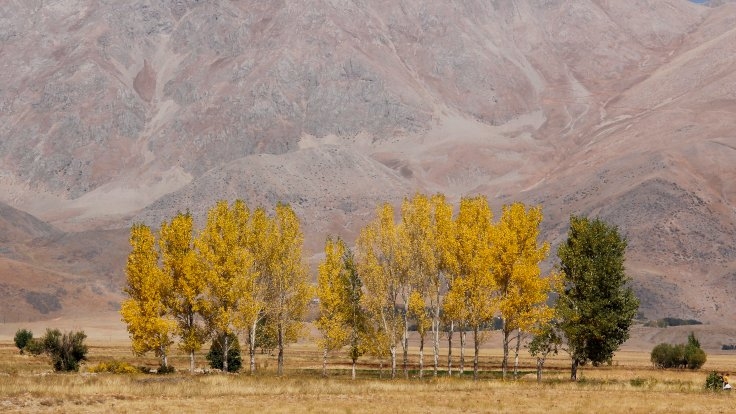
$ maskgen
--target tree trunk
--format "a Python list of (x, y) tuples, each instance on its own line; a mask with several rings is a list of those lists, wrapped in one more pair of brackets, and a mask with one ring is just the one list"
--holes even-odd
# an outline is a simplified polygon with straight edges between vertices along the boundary
[(396, 345), (391, 345), (390, 349), (391, 361), (391, 378), (394, 379), (396, 378)]
[(256, 369), (255, 356), (255, 348), (257, 321), (254, 321), (249, 333), (249, 346), (250, 368), (250, 374), (254, 374)]
[(408, 365), (408, 337), (409, 333), (408, 328), (408, 297), (406, 300), (404, 316), (404, 332), (402, 340), (403, 350), (403, 368), (405, 380), (409, 378)]
[(194, 351), (190, 351), (190, 373), (194, 373), (195, 367), (195, 355)]
[(283, 364), (284, 352), (284, 340), (283, 327), (281, 324), (278, 328), (278, 350), (279, 348), (278, 354), (277, 375), (282, 377), (284, 368)]
[(355, 359), (353, 359), (352, 362), (352, 380), (355, 380), (356, 378), (356, 364), (357, 360)]
[(474, 348), (473, 373), (473, 380), (476, 381), (478, 380), (479, 344), (479, 340), (478, 336), (479, 332), (477, 325), (473, 330)]
[(326, 377), (327, 377), (327, 362), (328, 352), (326, 347), (323, 352), (323, 376)]
[(540, 383), (541, 383), (542, 379), (542, 373), (544, 362), (545, 361), (541, 358), (537, 358), (537, 382)]
[(572, 360), (571, 371), (571, 381), (577, 381), (577, 375), (578, 367), (579, 363), (577, 359), (573, 358)]
[(448, 332), (448, 354), (447, 358), (448, 362), (448, 376), (452, 376), (452, 342), (454, 330), (454, 321), (450, 321), (450, 326)]
[(518, 379), (519, 356), (521, 340), (521, 330), (517, 328), (517, 335), (515, 347), (514, 373), (514, 379)]
[(161, 349), (161, 366), (164, 368), (168, 368), (168, 356), (162, 346)]
[(379, 379), (382, 379), (383, 371), (383, 366), (384, 362), (382, 357), (379, 361)]
[(226, 332), (223, 337), (222, 357), (223, 361), (222, 368), (223, 372), (227, 373), (228, 371), (228, 364), (229, 342), (229, 338)]
[(419, 378), (422, 379), (423, 377), (423, 370), (424, 366), (423, 362), (424, 346), (424, 335), (420, 335), (420, 339), (419, 358)]
[(460, 334), (460, 364), (459, 371), (462, 377), (463, 373), (464, 375), (465, 353), (466, 332), (464, 328), (462, 328)]
[(433, 376), (436, 377), (438, 376), (439, 359), (440, 345), (439, 333), (440, 323), (439, 313), (440, 309), (440, 287), (438, 284), (436, 295), (433, 319), (433, 358), (434, 356), (433, 365)]
[(506, 328), (504, 319), (503, 338), (503, 347), (502, 370), (502, 379), (505, 380), (507, 375), (508, 363), (509, 346), (509, 342), (510, 332)]

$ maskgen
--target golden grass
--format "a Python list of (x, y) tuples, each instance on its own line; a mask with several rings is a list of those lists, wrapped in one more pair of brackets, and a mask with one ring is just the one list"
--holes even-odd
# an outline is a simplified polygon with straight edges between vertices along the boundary
[[(728, 412), (735, 401), (732, 395), (722, 392), (712, 393), (702, 389), (708, 369), (736, 372), (736, 361), (728, 355), (709, 356), (707, 367), (700, 371), (654, 370), (648, 360), (648, 353), (632, 351), (619, 353), (610, 367), (582, 367), (580, 382), (568, 382), (567, 360), (562, 356), (549, 361), (543, 384), (536, 384), (531, 358), (522, 358), (522, 375), (520, 379), (503, 381), (497, 378), (500, 350), (484, 350), (483, 366), (488, 370), (477, 383), (467, 378), (431, 378), (431, 371), (425, 379), (394, 380), (378, 379), (375, 365), (362, 365), (357, 382), (349, 380), (346, 359), (336, 359), (329, 378), (320, 377), (321, 358), (318, 350), (308, 343), (290, 348), (287, 357), (287, 375), (281, 378), (274, 376), (275, 362), (273, 357), (259, 355), (260, 372), (256, 376), (219, 374), (193, 375), (182, 373), (161, 376), (146, 374), (119, 375), (86, 373), (60, 374), (51, 373), (47, 362), (42, 358), (20, 356), (11, 344), (1, 344), (0, 349), (0, 412), (177, 412), (313, 412), (317, 413), (412, 412), (432, 413), (463, 412), (536, 413), (671, 413)], [(135, 358), (125, 343), (93, 344), (90, 350), (90, 366), (106, 360), (124, 360), (135, 365), (155, 366), (156, 360)], [(176, 355), (171, 359), (177, 367), (185, 368), (189, 364), (184, 355)], [(199, 365), (205, 364), (200, 356)]]

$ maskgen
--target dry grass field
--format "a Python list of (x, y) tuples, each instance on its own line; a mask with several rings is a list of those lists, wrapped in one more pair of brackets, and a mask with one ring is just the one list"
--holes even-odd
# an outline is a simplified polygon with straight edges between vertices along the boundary
[[(319, 351), (310, 344), (299, 344), (289, 349), (286, 356), (287, 374), (280, 378), (275, 376), (275, 357), (259, 355), (259, 373), (253, 376), (247, 374), (227, 375), (216, 373), (191, 375), (184, 372), (168, 375), (140, 374), (117, 375), (88, 373), (86, 369), (102, 361), (116, 360), (155, 367), (155, 359), (133, 357), (126, 342), (90, 342), (89, 361), (80, 373), (53, 374), (46, 359), (19, 355), (12, 342), (4, 341), (0, 346), (0, 412), (177, 412), (313, 412), (318, 413), (407, 412), (436, 413), (459, 412), (539, 413), (726, 413), (736, 402), (736, 397), (727, 393), (704, 391), (703, 386), (708, 370), (736, 372), (736, 358), (729, 355), (710, 355), (705, 367), (699, 371), (652, 369), (646, 352), (625, 350), (618, 353), (611, 367), (583, 367), (580, 382), (568, 382), (567, 360), (562, 356), (551, 359), (542, 384), (536, 383), (532, 360), (523, 352), (519, 380), (499, 380), (500, 351), (493, 349), (482, 351), (483, 376), (476, 383), (470, 378), (447, 377), (444, 372), (436, 380), (429, 375), (420, 381), (413, 370), (410, 379), (389, 380), (384, 369), (383, 378), (379, 378), (378, 366), (367, 360), (360, 368), (358, 381), (350, 381), (347, 360), (334, 359), (329, 378), (322, 378)], [(183, 354), (172, 357), (173, 365), (184, 368), (189, 366)], [(205, 365), (204, 357), (199, 357), (198, 366)]]

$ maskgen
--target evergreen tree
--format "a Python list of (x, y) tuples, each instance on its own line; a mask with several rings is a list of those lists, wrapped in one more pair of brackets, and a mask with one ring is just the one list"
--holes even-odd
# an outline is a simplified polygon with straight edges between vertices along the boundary
[(629, 285), (630, 279), (624, 272), (624, 256), (627, 243), (619, 234), (618, 229), (598, 219), (593, 220), (583, 217), (572, 216), (570, 220), (570, 228), (567, 240), (558, 250), (565, 287), (558, 300), (558, 308), (561, 318), (561, 329), (565, 336), (572, 361), (571, 370), (571, 379), (576, 381), (578, 367), (590, 361), (594, 364), (599, 364), (609, 361), (620, 345), (628, 339), (630, 326), (640, 304)]
[(231, 333), (230, 333), (227, 341), (222, 338), (217, 338), (213, 340), (209, 351), (205, 358), (210, 362), (210, 367), (216, 369), (220, 369), (226, 364), (223, 364), (223, 349), (222, 344), (227, 343), (228, 345), (227, 358), (227, 372), (236, 372), (240, 370), (242, 366), (242, 362), (239, 342), (237, 336)]

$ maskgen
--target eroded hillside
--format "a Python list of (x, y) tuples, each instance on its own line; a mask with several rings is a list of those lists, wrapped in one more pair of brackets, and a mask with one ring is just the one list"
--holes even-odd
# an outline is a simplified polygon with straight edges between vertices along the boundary
[[(68, 0), (53, 3), (13, 0), (0, 3), (0, 54), (6, 63), (0, 75), (0, 200), (47, 223), (27, 227), (17, 215), (0, 215), (46, 244), (5, 236), (3, 258), (92, 281), (103, 275), (105, 294), (114, 297), (124, 266), (126, 227), (139, 219), (155, 226), (178, 210), (191, 210), (199, 219), (216, 199), (242, 197), (254, 205), (290, 201), (302, 218), (309, 249), (316, 253), (326, 234), (339, 233), (350, 240), (381, 200), (395, 203), (415, 191), (444, 192), (454, 200), (465, 194), (486, 193), (496, 208), (515, 199), (545, 206), (545, 238), (560, 242), (570, 213), (595, 214), (618, 225), (629, 240), (628, 266), (647, 315), (734, 321), (727, 309), (736, 305), (736, 169), (736, 116), (736, 8), (732, 3), (710, 8), (682, 0), (627, 2), (586, 1), (392, 1), (308, 0), (259, 2), (138, 0), (129, 2)], [(50, 243), (55, 238), (83, 240), (87, 243)], [(3, 270), (1, 279), (17, 280)]]

